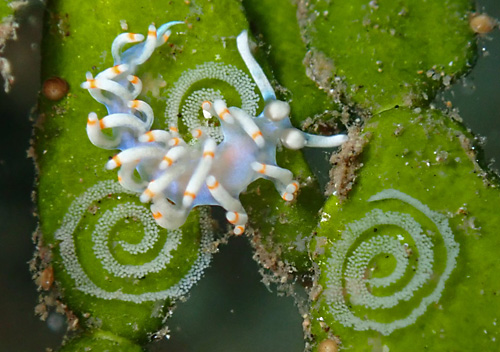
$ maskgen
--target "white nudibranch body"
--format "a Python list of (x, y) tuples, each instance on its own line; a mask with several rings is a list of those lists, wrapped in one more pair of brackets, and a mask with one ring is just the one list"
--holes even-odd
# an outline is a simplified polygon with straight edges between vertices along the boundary
[[(321, 136), (311, 135), (294, 128), (289, 119), (290, 108), (288, 103), (276, 100), (275, 93), (259, 65), (250, 53), (247, 32), (243, 31), (237, 38), (238, 49), (255, 82), (260, 90), (266, 105), (264, 110), (259, 116), (252, 116), (238, 107), (229, 107), (220, 99), (203, 102), (200, 107), (207, 118), (216, 117), (220, 121), (223, 138), (219, 144), (203, 127), (190, 131), (197, 142), (188, 145), (179, 134), (177, 127), (173, 125), (167, 131), (150, 129), (154, 119), (153, 109), (145, 102), (136, 99), (142, 89), (142, 82), (134, 74), (136, 68), (147, 60), (156, 48), (168, 40), (171, 26), (183, 23), (175, 21), (164, 24), (157, 30), (151, 24), (146, 40), (122, 52), (123, 45), (144, 40), (141, 34), (124, 33), (117, 36), (112, 45), (112, 54), (115, 65), (98, 74), (95, 78), (87, 72), (87, 81), (81, 84), (96, 100), (106, 106), (109, 114), (100, 120), (93, 111), (88, 116), (87, 131), (90, 142), (101, 148), (122, 150), (105, 164), (107, 169), (119, 168), (118, 180), (125, 189), (139, 193), (141, 202), (150, 202), (153, 215), (159, 225), (168, 229), (176, 229), (184, 223), (191, 209), (199, 205), (220, 205), (227, 211), (226, 218), (234, 227), (234, 234), (243, 234), (248, 217), (239, 199), (239, 194), (245, 190), (249, 184), (259, 178), (271, 179), (284, 201), (292, 201), (298, 189), (298, 182), (294, 181), (292, 172), (276, 165), (276, 147), (280, 144), (291, 149), (299, 149), (303, 147), (337, 147), (347, 140), (347, 135)], [(102, 129), (111, 129), (112, 134), (103, 133)], [(133, 174), (137, 171), (140, 178)]]

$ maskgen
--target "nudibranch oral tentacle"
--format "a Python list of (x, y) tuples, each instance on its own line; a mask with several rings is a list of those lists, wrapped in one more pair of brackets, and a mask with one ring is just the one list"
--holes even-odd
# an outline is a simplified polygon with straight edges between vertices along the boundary
[[(171, 34), (169, 28), (182, 22), (175, 21), (162, 25), (157, 31), (153, 24), (149, 28), (147, 38), (139, 34), (125, 33), (118, 35), (112, 45), (113, 67), (106, 69), (95, 77), (88, 73), (82, 86), (99, 102), (105, 105), (109, 114), (100, 120), (93, 111), (88, 115), (87, 130), (90, 141), (100, 148), (122, 150), (105, 164), (107, 169), (119, 168), (118, 179), (123, 188), (139, 194), (141, 202), (150, 202), (154, 218), (159, 225), (168, 229), (175, 229), (183, 225), (191, 209), (199, 205), (218, 205), (226, 209), (226, 218), (234, 227), (234, 234), (239, 235), (244, 232), (248, 217), (239, 199), (239, 195), (256, 179), (263, 178), (272, 181), (283, 199), (287, 201), (293, 200), (300, 186), (290, 171), (276, 165), (276, 149), (280, 144), (291, 149), (300, 149), (304, 147), (337, 147), (347, 140), (347, 135), (318, 136), (305, 133), (293, 127), (289, 119), (290, 107), (286, 102), (277, 100), (272, 86), (250, 51), (247, 31), (243, 31), (237, 38), (238, 51), (262, 95), (265, 105), (263, 112), (256, 117), (247, 109), (256, 102), (242, 100), (242, 108), (227, 106), (224, 100), (218, 98), (202, 101), (199, 107), (206, 119), (218, 118), (223, 139), (219, 140), (205, 127), (191, 127), (192, 140), (188, 143), (181, 136), (175, 123), (170, 122), (169, 131), (150, 130), (154, 117), (153, 109), (145, 102), (137, 99), (142, 89), (141, 80), (134, 75), (136, 68), (147, 60), (157, 47), (165, 43)], [(132, 43), (137, 44), (122, 52), (124, 45)], [(244, 73), (230, 66), (227, 70), (236, 70), (240, 76)], [(111, 134), (103, 133), (103, 129), (111, 130)], [(248, 96), (253, 99), (252, 94), (241, 93)], [(204, 70), (203, 65), (196, 70)]]

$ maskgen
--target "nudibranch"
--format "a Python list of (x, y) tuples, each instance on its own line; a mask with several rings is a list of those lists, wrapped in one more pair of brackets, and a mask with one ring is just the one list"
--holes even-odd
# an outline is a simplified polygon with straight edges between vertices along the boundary
[[(237, 38), (237, 49), (262, 95), (265, 105), (262, 113), (254, 117), (238, 107), (227, 107), (223, 100), (204, 101), (200, 108), (206, 118), (218, 117), (224, 139), (219, 143), (202, 128), (197, 128), (191, 132), (196, 142), (188, 144), (179, 133), (176, 126), (170, 126), (169, 130), (150, 130), (154, 119), (153, 109), (146, 102), (136, 99), (142, 89), (142, 82), (134, 73), (137, 67), (145, 62), (157, 47), (165, 43), (171, 34), (170, 27), (184, 22), (175, 21), (164, 24), (157, 31), (154, 25), (150, 25), (147, 38), (140, 34), (122, 33), (113, 42), (111, 50), (115, 65), (103, 71), (94, 78), (91, 73), (87, 73), (87, 80), (81, 85), (99, 102), (105, 105), (109, 114), (100, 120), (93, 111), (88, 115), (87, 132), (90, 141), (96, 146), (106, 149), (118, 149), (122, 151), (107, 162), (106, 169), (118, 169), (118, 180), (125, 189), (138, 193), (142, 202), (151, 202), (153, 216), (161, 227), (175, 229), (183, 225), (192, 208), (199, 205), (218, 205), (226, 209), (226, 218), (234, 227), (234, 234), (243, 234), (248, 217), (239, 199), (240, 193), (246, 190), (248, 185), (257, 179), (264, 178), (273, 182), (284, 201), (292, 201), (299, 187), (290, 170), (276, 166), (276, 150), (278, 145), (295, 150), (304, 147), (337, 147), (347, 140), (347, 135), (319, 136), (305, 133), (293, 127), (289, 118), (290, 108), (288, 103), (277, 100), (274, 90), (250, 51), (247, 32), (243, 31)], [(125, 44), (141, 42), (123, 51)], [(106, 129), (112, 133), (105, 133)]]

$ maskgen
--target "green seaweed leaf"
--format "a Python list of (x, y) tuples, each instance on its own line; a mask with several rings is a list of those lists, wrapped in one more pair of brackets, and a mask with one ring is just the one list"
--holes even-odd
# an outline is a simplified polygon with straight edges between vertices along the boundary
[(472, 349), (495, 350), (500, 330), (497, 325), (499, 283), (493, 269), (500, 264), (496, 251), (499, 241), (496, 231), (499, 225), (500, 194), (497, 183), (491, 181), (478, 165), (470, 134), (460, 125), (436, 110), (410, 110), (399, 107), (371, 118), (364, 131), (364, 138), (370, 139), (362, 154), (362, 164), (355, 186), (347, 200), (341, 203), (333, 196), (326, 202), (315, 240), (311, 247), (314, 260), (319, 266), (319, 276), (314, 291), (318, 293), (313, 304), (313, 333), (318, 341), (337, 336), (343, 347), (355, 351), (432, 350), (447, 351)]
[(468, 0), (424, 1), (417, 0), (395, 1), (316, 1), (300, 2), (299, 15), (308, 47), (312, 52), (310, 64), (312, 70), (318, 71), (317, 82), (327, 89), (332, 85), (337, 91), (341, 92), (348, 103), (354, 103), (374, 113), (398, 106), (406, 106), (428, 104), (442, 84), (449, 85), (450, 81), (468, 70), (474, 60), (474, 37), (468, 21), (469, 13), (472, 9), (472, 2)]

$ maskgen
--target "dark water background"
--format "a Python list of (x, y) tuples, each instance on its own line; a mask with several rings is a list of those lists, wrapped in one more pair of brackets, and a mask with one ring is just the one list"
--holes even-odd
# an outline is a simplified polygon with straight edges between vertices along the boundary
[[(0, 93), (0, 352), (35, 351), (45, 351), (46, 346), (56, 348), (60, 344), (65, 327), (63, 317), (53, 312), (45, 323), (34, 316), (33, 309), (37, 302), (37, 293), (27, 266), (34, 248), (30, 237), (36, 226), (31, 199), (34, 173), (32, 161), (26, 158), (31, 130), (29, 111), (35, 103), (40, 84), (39, 79), (39, 47), (42, 9), (38, 4), (25, 11), (20, 21), (23, 27), (19, 32), (20, 41), (9, 43), (6, 53), (15, 63), (14, 70), (17, 81), (10, 94)], [(301, 319), (291, 297), (278, 297), (275, 292), (271, 293), (261, 282), (257, 264), (252, 260), (250, 247), (243, 238), (231, 239), (229, 245), (221, 247), (205, 277), (192, 291), (188, 302), (180, 304), (169, 324), (171, 331), (171, 339), (151, 346), (151, 351), (192, 352), (236, 351), (241, 352), (265, 351), (282, 352), (301, 352), (303, 347)], [(446, 100), (451, 100), (468, 126), (476, 133), (487, 138), (484, 157), (488, 160), (496, 157), (495, 168), (500, 169), (500, 29), (479, 39), (480, 57), (472, 72), (449, 92), (443, 94)], [(478, 11), (487, 13), (495, 18), (500, 18), (500, 0), (480, 0), (478, 4)]]

